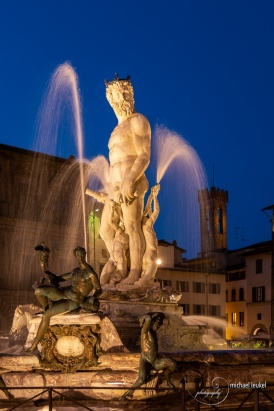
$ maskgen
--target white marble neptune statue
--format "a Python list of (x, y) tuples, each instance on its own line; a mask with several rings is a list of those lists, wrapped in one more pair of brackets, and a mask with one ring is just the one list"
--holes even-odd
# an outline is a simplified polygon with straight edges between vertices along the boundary
[[(135, 111), (134, 104), (134, 93), (129, 75), (126, 79), (120, 79), (117, 74), (113, 81), (105, 81), (106, 87), (106, 96), (109, 103), (113, 109), (118, 121), (118, 125), (114, 129), (108, 141), (110, 170), (110, 190), (107, 194), (110, 200), (114, 201), (120, 205), (121, 215), (117, 216), (118, 221), (120, 220), (129, 240), (128, 275), (121, 280), (120, 286), (126, 287), (131, 286), (140, 279), (142, 271), (142, 263), (146, 248), (146, 242), (142, 227), (142, 222), (144, 210), (144, 198), (148, 188), (148, 183), (145, 173), (150, 161), (151, 130), (149, 122), (145, 116)], [(106, 245), (113, 261), (113, 245), (115, 237), (115, 230), (113, 226), (109, 221), (110, 209), (110, 201), (104, 201), (104, 210), (102, 216), (100, 233)], [(147, 280), (150, 282), (156, 273), (154, 271)], [(92, 196), (92, 191), (87, 189), (86, 193)]]

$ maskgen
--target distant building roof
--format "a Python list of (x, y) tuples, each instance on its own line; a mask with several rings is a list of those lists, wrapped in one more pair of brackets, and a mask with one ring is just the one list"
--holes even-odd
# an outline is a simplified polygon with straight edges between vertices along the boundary
[(246, 248), (246, 250), (242, 253), (240, 254), (243, 256), (253, 255), (262, 253), (266, 253), (272, 251), (272, 241), (265, 241), (267, 242), (263, 242), (252, 245)]
[(245, 262), (243, 262), (236, 264), (227, 266), (226, 269), (227, 273), (229, 271), (236, 271), (241, 270), (245, 268)]
[(158, 241), (158, 245), (161, 246), (167, 247), (172, 246), (173, 246), (180, 250), (182, 254), (186, 252), (186, 250), (178, 246), (176, 240), (175, 240), (171, 243), (163, 239), (159, 240)]
[(267, 240), (269, 241), (266, 241), (249, 245), (244, 247), (232, 250), (229, 250), (228, 253), (233, 253), (238, 252), (239, 255), (244, 255), (245, 253), (249, 253), (251, 252), (253, 253), (264, 252), (261, 250), (266, 249), (271, 249), (272, 245), (272, 241), (271, 240)]
[[(11, 152), (20, 153), (32, 156), (39, 157), (45, 157), (51, 159), (55, 161), (63, 162), (67, 161), (67, 159), (56, 156), (43, 153), (31, 150), (20, 148), (13, 146), (8, 145), (0, 143), (0, 151), (6, 150)], [(77, 159), (73, 156), (69, 156), (68, 159), (74, 160)]]

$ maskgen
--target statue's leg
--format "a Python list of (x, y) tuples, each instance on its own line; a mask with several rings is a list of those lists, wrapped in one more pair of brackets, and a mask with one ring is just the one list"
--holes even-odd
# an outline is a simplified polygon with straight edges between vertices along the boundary
[(106, 245), (106, 246), (111, 258), (112, 258), (113, 244), (115, 233), (114, 229), (111, 227), (108, 221), (110, 209), (109, 205), (109, 201), (107, 201), (104, 206), (101, 218), (100, 233), (101, 238), (102, 238)]
[(45, 311), (42, 317), (37, 333), (33, 342), (31, 346), (27, 351), (32, 352), (36, 349), (38, 344), (42, 339), (49, 325), (51, 317), (56, 315), (61, 314), (72, 311), (73, 310), (79, 307), (79, 303), (76, 302), (71, 300), (61, 300)]
[(144, 196), (140, 196), (135, 199), (132, 204), (128, 205), (122, 204), (122, 208), (124, 220), (125, 228), (129, 236), (130, 267), (130, 272), (127, 278), (122, 281), (123, 285), (131, 285), (140, 278), (141, 274), (142, 262), (143, 256), (145, 249), (145, 239), (141, 227), (142, 211), (143, 213)]
[(176, 370), (176, 365), (177, 367), (176, 361), (173, 360), (169, 358), (160, 358), (162, 359), (157, 359), (153, 365), (155, 370), (158, 371), (163, 370), (168, 386), (172, 388), (175, 388), (174, 384), (172, 383), (170, 379), (170, 375)]
[(122, 280), (123, 279), (127, 276), (127, 259), (125, 251), (122, 248), (117, 255), (114, 255), (115, 259), (116, 259), (117, 263), (116, 269), (121, 276)]
[(113, 274), (115, 271), (116, 267), (114, 261), (110, 258), (104, 267), (101, 274), (100, 279), (101, 286), (103, 286), (110, 283), (109, 282), (112, 273)]
[(123, 400), (128, 396), (134, 391), (134, 389), (141, 387), (146, 381), (148, 375), (152, 367), (151, 366), (141, 355), (139, 363), (139, 374), (138, 378), (131, 388), (123, 394), (120, 400)]
[(42, 307), (44, 312), (49, 306), (49, 301), (57, 301), (63, 298), (63, 291), (55, 287), (51, 286), (41, 286), (35, 289), (35, 295), (38, 301)]
[(145, 271), (143, 271), (142, 276), (138, 281), (136, 281), (134, 285), (137, 286), (141, 286), (153, 283), (158, 266), (156, 261), (157, 259), (157, 253), (155, 256), (155, 260), (151, 261), (150, 261), (147, 263)]

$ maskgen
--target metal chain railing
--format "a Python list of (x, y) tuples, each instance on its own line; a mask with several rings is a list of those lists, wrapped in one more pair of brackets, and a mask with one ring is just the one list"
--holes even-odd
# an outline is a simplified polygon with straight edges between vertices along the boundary
[[(89, 411), (93, 411), (93, 408), (83, 404), (79, 399), (66, 394), (61, 390), (102, 390), (128, 390), (132, 387), (120, 386), (46, 386), (41, 387), (37, 386), (9, 386), (5, 387), (0, 387), (2, 391), (33, 390), (42, 390), (38, 393), (27, 399), (21, 400), (16, 399), (5, 402), (5, 411), (12, 411), (38, 398), (47, 393), (47, 397), (42, 401), (48, 401), (48, 411), (53, 411), (54, 394), (56, 394), (63, 399)], [(189, 390), (186, 389), (187, 382), (185, 378), (181, 381), (181, 388), (171, 389), (173, 388), (160, 388), (152, 387), (156, 393), (169, 392), (167, 395), (158, 397), (149, 397), (142, 399), (143, 403), (147, 401), (148, 403), (142, 411), (148, 410), (151, 408), (155, 409), (159, 401), (160, 408), (164, 400), (175, 399), (179, 410), (184, 411), (193, 410), (198, 411), (202, 408), (206, 407), (215, 411), (227, 409), (229, 403), (214, 404), (209, 401), (202, 404), (193, 397), (189, 395)], [(249, 400), (252, 401), (254, 411), (260, 411), (260, 400), (265, 396), (264, 407), (267, 402), (274, 405), (274, 384), (267, 384), (268, 392), (261, 388), (239, 389), (231, 388), (230, 395), (236, 392), (243, 397), (236, 405), (233, 401), (233, 410), (238, 411), (243, 410)], [(194, 382), (194, 393), (201, 389), (201, 380), (197, 379)], [(136, 391), (145, 391), (148, 387), (135, 388)], [(209, 390), (215, 387), (203, 386), (203, 390)], [(121, 404), (125, 403), (132, 400), (123, 400)], [(223, 389), (227, 388), (225, 385), (218, 388)], [(9, 404), (12, 407), (8, 408)], [(88, 401), (86, 399), (81, 401)], [(251, 403), (248, 404), (250, 408)]]
[[(127, 391), (133, 387), (119, 386), (87, 386), (48, 386), (44, 387), (34, 386), (7, 386), (0, 389), (3, 391), (24, 390), (37, 390), (41, 389), (41, 392), (29, 398), (22, 401), (15, 405), (10, 408), (5, 407), (5, 411), (12, 411), (31, 401), (36, 399), (46, 393), (48, 393), (48, 411), (53, 411), (53, 401), (54, 403), (53, 393), (58, 394), (58, 396), (89, 411), (93, 411), (93, 408), (87, 406), (81, 403), (77, 400), (72, 397), (67, 395), (60, 391), (61, 390), (114, 390), (123, 390)], [(182, 390), (178, 389), (166, 388), (156, 388), (154, 387), (151, 389), (157, 392), (165, 392), (169, 391), (172, 393), (178, 393)], [(134, 391), (144, 391), (148, 389), (147, 387), (143, 387), (134, 389)], [(142, 411), (148, 410), (152, 405), (145, 407)], [(120, 404), (126, 403), (127, 400), (123, 400)], [(163, 398), (159, 399), (155, 399), (162, 402)], [(19, 401), (15, 399), (8, 402)], [(155, 401), (152, 406), (155, 407)], [(87, 402), (87, 399), (83, 400)]]

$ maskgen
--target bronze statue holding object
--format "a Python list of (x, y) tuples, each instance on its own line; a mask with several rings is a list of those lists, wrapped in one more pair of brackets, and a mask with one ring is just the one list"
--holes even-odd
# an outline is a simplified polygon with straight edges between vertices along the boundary
[[(99, 307), (99, 302), (98, 298), (102, 291), (100, 283), (97, 275), (91, 266), (85, 260), (86, 254), (86, 250), (79, 246), (73, 252), (78, 262), (79, 266), (74, 269), (69, 273), (64, 274), (60, 276), (51, 273), (50, 279), (56, 284), (63, 281), (71, 280), (71, 285), (66, 287), (58, 287), (51, 285), (42, 285), (35, 289), (35, 293), (36, 297), (43, 309), (43, 315), (35, 338), (28, 352), (32, 352), (36, 349), (38, 344), (42, 339), (49, 326), (51, 317), (59, 314), (63, 314), (74, 310), (80, 307), (93, 312), (97, 311)], [(44, 243), (34, 248), (40, 253), (40, 263), (45, 274), (49, 273), (47, 266), (49, 250)], [(92, 292), (91, 296), (88, 295)]]

